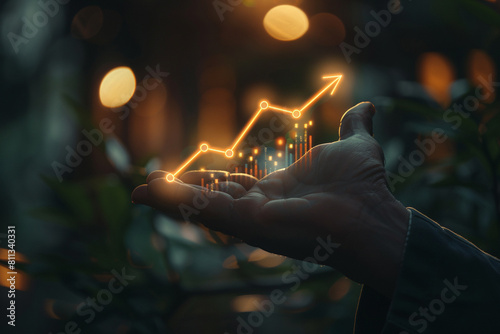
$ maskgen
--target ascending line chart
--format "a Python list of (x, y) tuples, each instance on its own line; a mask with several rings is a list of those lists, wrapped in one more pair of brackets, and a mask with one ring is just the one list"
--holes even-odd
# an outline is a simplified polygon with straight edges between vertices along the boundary
[(178, 175), (186, 169), (200, 156), (205, 153), (212, 152), (218, 154), (223, 155), (227, 158), (232, 158), (236, 149), (237, 149), (241, 142), (264, 112), (270, 111), (288, 114), (295, 119), (298, 119), (325, 94), (330, 91), (330, 95), (333, 95), (337, 88), (343, 76), (339, 74), (337, 75), (333, 75), (323, 76), (323, 79), (329, 79), (328, 84), (311, 97), (300, 109), (288, 109), (272, 105), (267, 101), (264, 100), (259, 103), (259, 108), (238, 135), (232, 144), (226, 148), (221, 148), (211, 147), (208, 143), (202, 142), (197, 150), (179, 166), (175, 172), (171, 172), (166, 175), (166, 180), (169, 182), (173, 182)]

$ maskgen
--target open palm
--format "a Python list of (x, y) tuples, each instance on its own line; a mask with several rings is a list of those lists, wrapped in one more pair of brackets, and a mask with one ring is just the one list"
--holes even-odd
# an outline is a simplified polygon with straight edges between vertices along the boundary
[[(349, 277), (357, 281), (370, 283), (384, 293), (390, 293), (391, 287), (379, 287), (379, 283), (388, 284), (388, 279), (397, 274), (397, 265), (403, 249), (408, 215), (407, 211), (390, 193), (386, 184), (382, 150), (372, 135), (372, 117), (375, 111), (371, 103), (362, 103), (350, 109), (342, 119), (339, 141), (314, 147), (298, 161), (287, 168), (272, 173), (260, 180), (244, 174), (230, 174), (225, 172), (205, 171), (188, 172), (174, 182), (166, 182), (166, 172), (154, 172), (148, 177), (147, 184), (136, 188), (133, 194), (134, 202), (149, 205), (171, 215), (190, 209), (190, 218), (200, 222), (212, 229), (238, 237), (250, 244), (272, 252), (300, 259), (312, 256), (318, 244), (318, 238), (339, 246), (334, 255), (320, 262), (335, 267)], [(208, 191), (200, 186), (202, 177), (207, 179), (209, 172), (219, 178), (218, 191)], [(383, 272), (374, 279), (373, 270)]]

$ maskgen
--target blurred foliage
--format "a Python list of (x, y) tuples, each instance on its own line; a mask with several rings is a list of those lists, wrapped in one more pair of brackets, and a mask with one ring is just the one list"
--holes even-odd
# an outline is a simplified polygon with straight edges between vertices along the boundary
[[(496, 256), (500, 255), (500, 140), (499, 133), (500, 125), (499, 100), (496, 96), (494, 101), (488, 103), (476, 98), (476, 92), (485, 88), (471, 86), (451, 102), (449, 108), (440, 108), (429, 96), (425, 99), (419, 98), (394, 99), (390, 107), (394, 112), (414, 114), (416, 117), (405, 125), (415, 135), (417, 140), (431, 139), (432, 131), (440, 131), (447, 137), (443, 143), (436, 143), (436, 156), (431, 160), (427, 154), (424, 166), (416, 166), (416, 172), (407, 177), (401, 184), (396, 185), (396, 193), (403, 192), (408, 188), (414, 191), (415, 184), (427, 184), (435, 193), (439, 191), (447, 196), (437, 196), (433, 198), (431, 205), (437, 213), (447, 207), (448, 219), (468, 223), (466, 231), (462, 229), (461, 233), (486, 251)], [(408, 157), (415, 150), (423, 152), (422, 148), (412, 144), (401, 156)], [(472, 108), (471, 98), (478, 102), (476, 108)], [(392, 168), (392, 172), (397, 174), (399, 165)], [(440, 145), (445, 150), (439, 150)]]

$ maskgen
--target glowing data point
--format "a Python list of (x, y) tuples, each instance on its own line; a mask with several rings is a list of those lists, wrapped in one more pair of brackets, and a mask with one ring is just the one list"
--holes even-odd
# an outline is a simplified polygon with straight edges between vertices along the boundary
[(200, 145), (200, 150), (203, 152), (207, 152), (209, 148), (208, 144), (203, 143), (203, 144)]
[(260, 104), (260, 108), (263, 110), (267, 109), (268, 107), (269, 109), (269, 103), (266, 101), (262, 101)]
[(300, 118), (301, 114), (300, 110), (297, 109), (293, 111), (292, 116), (297, 119), (298, 118)]
[(227, 157), (229, 158), (232, 157), (234, 154), (233, 150), (229, 149), (225, 151), (226, 158)]
[(166, 180), (169, 182), (173, 182), (175, 179), (174, 175), (170, 173), (168, 175), (167, 173)]

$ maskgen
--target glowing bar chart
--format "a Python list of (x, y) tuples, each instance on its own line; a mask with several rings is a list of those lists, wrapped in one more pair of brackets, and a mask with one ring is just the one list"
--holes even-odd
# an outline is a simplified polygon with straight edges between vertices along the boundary
[[(310, 131), (313, 126), (313, 122), (311, 120), (299, 123), (298, 121), (309, 108), (320, 98), (327, 92), (331, 90), (330, 95), (335, 92), (342, 78), (342, 75), (330, 75), (328, 76), (323, 76), (323, 79), (330, 79), (328, 84), (308, 100), (305, 103), (300, 109), (289, 109), (272, 105), (267, 101), (261, 101), (258, 109), (229, 147), (225, 148), (212, 147), (206, 142), (201, 143), (198, 150), (196, 151), (180, 165), (176, 171), (167, 174), (166, 179), (169, 182), (173, 182), (178, 175), (184, 171), (200, 156), (207, 153), (213, 153), (225, 156), (228, 159), (237, 157), (246, 161), (240, 165), (234, 167), (234, 173), (245, 173), (253, 176), (259, 179), (276, 170), (288, 166), (301, 158), (308, 150), (312, 148), (312, 142), (313, 138)], [(281, 137), (276, 139), (275, 148), (271, 150), (267, 147), (253, 148), (250, 155), (246, 152), (238, 151), (239, 146), (262, 114), (268, 111), (287, 114), (296, 120), (295, 126), (287, 136), (288, 138)]]

